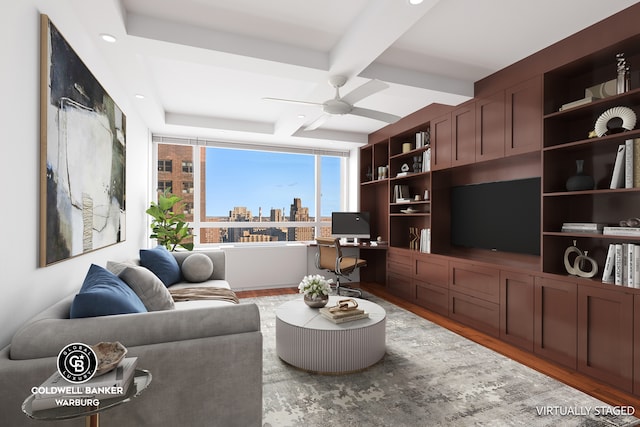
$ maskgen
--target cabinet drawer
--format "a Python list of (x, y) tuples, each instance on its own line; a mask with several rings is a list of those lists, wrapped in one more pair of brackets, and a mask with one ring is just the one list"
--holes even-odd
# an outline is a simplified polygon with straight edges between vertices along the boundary
[(405, 275), (411, 277), (413, 273), (412, 268), (412, 258), (410, 254), (401, 253), (389, 251), (387, 258), (387, 267), (389, 272), (397, 273), (395, 274), (400, 275)]
[(408, 277), (406, 278), (411, 278), (412, 272), (411, 265), (400, 264), (388, 262), (387, 268), (388, 272), (394, 273), (398, 275), (402, 275)]
[(450, 289), (497, 304), (499, 303), (499, 270), (470, 264), (452, 262), (450, 270), (451, 278), (451, 282)]
[(428, 259), (416, 258), (416, 272), (418, 280), (442, 287), (448, 288), (448, 272), (449, 274), (448, 263), (446, 260), (436, 259)]
[(450, 291), (449, 302), (449, 314), (451, 318), (479, 330), (496, 337), (499, 335), (499, 305), (471, 296), (452, 291)]
[(449, 293), (448, 288), (435, 285), (421, 281), (415, 281), (416, 285), (416, 294), (417, 304), (444, 316), (448, 316)]
[(405, 298), (410, 301), (415, 300), (415, 286), (412, 282), (410, 278), (407, 276), (395, 274), (392, 272), (388, 272), (387, 277), (387, 286), (390, 292), (401, 297)]

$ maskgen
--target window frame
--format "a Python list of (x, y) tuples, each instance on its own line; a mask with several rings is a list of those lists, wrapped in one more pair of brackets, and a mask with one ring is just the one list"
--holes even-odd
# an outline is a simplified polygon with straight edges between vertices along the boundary
[[(226, 246), (276, 245), (306, 244), (308, 241), (237, 242), (201, 243), (199, 233), (200, 229), (213, 228), (225, 229), (232, 228), (251, 228), (260, 224), (260, 228), (281, 228), (314, 227), (314, 238), (319, 235), (321, 228), (331, 226), (330, 221), (323, 221), (321, 215), (321, 160), (323, 156), (340, 157), (340, 209), (345, 210), (349, 203), (349, 178), (350, 160), (352, 153), (348, 150), (330, 150), (293, 147), (266, 146), (241, 143), (229, 143), (219, 141), (152, 135), (152, 155), (157, 163), (159, 144), (191, 145), (193, 157), (193, 220), (188, 222), (194, 233), (194, 242), (195, 248), (202, 248)], [(314, 156), (315, 170), (315, 211), (309, 215), (316, 219), (306, 222), (291, 221), (275, 222), (268, 221), (256, 222), (235, 222), (231, 221), (219, 222), (203, 221), (201, 217), (201, 174), (205, 172), (201, 170), (201, 149), (207, 147), (278, 152), (293, 154), (304, 154)], [(157, 184), (158, 178), (158, 171), (156, 167), (152, 179), (153, 184)], [(151, 195), (155, 200), (156, 192)]]

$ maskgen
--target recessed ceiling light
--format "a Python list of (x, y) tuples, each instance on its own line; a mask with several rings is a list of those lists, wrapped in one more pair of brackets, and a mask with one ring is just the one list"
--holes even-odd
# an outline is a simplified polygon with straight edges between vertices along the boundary
[(306, 116), (302, 114), (300, 114), (296, 116), (300, 119), (304, 119)]
[(105, 33), (100, 34), (100, 36), (102, 39), (103, 40), (110, 43), (115, 43), (117, 39), (112, 35)]
[(138, 99), (143, 99), (146, 97), (142, 94), (137, 94), (134, 96)]
[(409, 4), (412, 5), (418, 5), (422, 3), (424, 1), (422, 0), (408, 0)]

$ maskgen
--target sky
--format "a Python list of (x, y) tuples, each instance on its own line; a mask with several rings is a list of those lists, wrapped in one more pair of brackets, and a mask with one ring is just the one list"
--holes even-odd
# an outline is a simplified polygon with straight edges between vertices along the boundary
[[(233, 207), (246, 207), (251, 210), (252, 215), (257, 216), (261, 206), (263, 216), (268, 217), (271, 209), (283, 209), (287, 217), (294, 198), (301, 198), (303, 207), (308, 207), (311, 217), (315, 213), (314, 156), (309, 155), (247, 150), (238, 150), (208, 147), (206, 151), (206, 216), (228, 216)], [(323, 157), (322, 166), (322, 216), (330, 216), (331, 212), (340, 210), (340, 157)]]

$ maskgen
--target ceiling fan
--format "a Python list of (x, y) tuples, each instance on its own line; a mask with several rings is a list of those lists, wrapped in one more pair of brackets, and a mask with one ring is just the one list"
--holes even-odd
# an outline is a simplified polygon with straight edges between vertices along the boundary
[(369, 118), (389, 123), (394, 123), (402, 117), (379, 111), (354, 106), (355, 103), (365, 98), (389, 87), (387, 83), (374, 79), (356, 88), (342, 98), (338, 91), (347, 81), (346, 76), (337, 76), (329, 77), (329, 84), (335, 88), (335, 97), (322, 103), (286, 99), (265, 97), (263, 99), (267, 100), (300, 104), (321, 106), (323, 110), (324, 114), (305, 127), (304, 130), (307, 131), (316, 129), (326, 122), (331, 115), (341, 115), (350, 114)]

